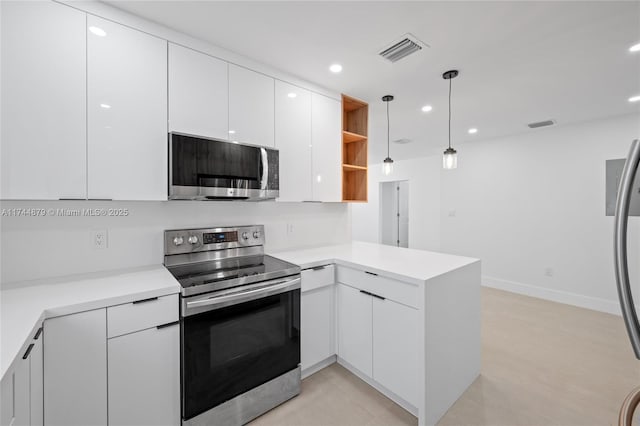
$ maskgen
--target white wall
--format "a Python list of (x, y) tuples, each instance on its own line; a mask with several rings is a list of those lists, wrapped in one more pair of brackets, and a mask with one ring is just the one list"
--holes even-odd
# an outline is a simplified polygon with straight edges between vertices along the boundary
[[(442, 171), (441, 202), (441, 247), (443, 251), (482, 258), (484, 284), (558, 301), (610, 312), (618, 312), (613, 269), (612, 246), (613, 217), (605, 217), (605, 160), (626, 157), (631, 141), (640, 136), (640, 116), (632, 115), (605, 120), (538, 130), (521, 135), (460, 147), (458, 169), (452, 172)], [(640, 218), (630, 218), (630, 261), (633, 267), (632, 276), (640, 291)], [(553, 276), (544, 275), (547, 268), (553, 268)]]
[[(166, 202), (146, 202), (48, 201), (11, 202), (0, 202), (0, 209), (29, 208), (43, 209), (128, 208), (130, 212), (128, 217), (59, 217), (54, 216), (36, 217), (0, 217), (1, 248), (0, 269), (0, 282), (4, 283), (65, 275), (163, 263), (163, 230), (169, 229), (223, 225), (240, 225), (265, 224), (266, 252), (319, 245), (338, 244), (350, 241), (350, 218), (348, 205), (339, 203), (207, 202), (174, 201)], [(90, 230), (108, 229), (108, 248), (104, 250), (93, 249)], [(293, 232), (287, 232), (287, 224), (293, 226)]]
[[(379, 181), (406, 179), (410, 180), (409, 247), (443, 251), (482, 259), (483, 284), (529, 295), (613, 313), (619, 312), (614, 277), (612, 251), (613, 217), (605, 217), (605, 160), (626, 157), (631, 140), (640, 137), (640, 118), (637, 114), (603, 120), (535, 130), (520, 135), (456, 146), (459, 152), (458, 170), (441, 170), (441, 156), (436, 156), (397, 162), (393, 176), (382, 178), (379, 165), (370, 166), (369, 204), (352, 206), (353, 239), (379, 242)], [(629, 258), (636, 299), (640, 299), (640, 218), (633, 216), (630, 220)], [(547, 268), (552, 268), (552, 276), (546, 276)]]
[(408, 225), (409, 232), (408, 241), (408, 246), (412, 248), (437, 251), (440, 247), (440, 171), (441, 159), (434, 157), (426, 157), (410, 160), (398, 161), (394, 162), (394, 172), (389, 176), (382, 175), (382, 164), (369, 164), (369, 183), (368, 204), (352, 204), (352, 225), (353, 239), (372, 242), (381, 242), (380, 182), (387, 182), (404, 180), (408, 181), (409, 204)]

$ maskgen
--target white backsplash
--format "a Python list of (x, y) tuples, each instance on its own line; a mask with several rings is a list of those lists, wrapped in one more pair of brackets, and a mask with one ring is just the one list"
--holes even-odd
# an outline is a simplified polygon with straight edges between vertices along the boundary
[[(0, 205), (4, 215), (0, 217), (1, 242), (0, 253), (0, 278), (3, 283), (156, 264), (163, 262), (163, 231), (167, 229), (261, 224), (265, 226), (266, 252), (344, 243), (351, 240), (349, 205), (338, 203), (217, 202), (192, 202), (186, 201), (150, 202), (48, 201), (3, 201)], [(80, 209), (128, 209), (128, 216), (61, 216), (51, 213), (51, 209)], [(93, 247), (92, 231), (108, 230), (108, 249), (97, 249)], [(23, 212), (11, 209), (37, 209), (36, 213), (44, 212), (46, 216), (25, 216)], [(7, 216), (7, 214), (22, 214), (19, 216)]]

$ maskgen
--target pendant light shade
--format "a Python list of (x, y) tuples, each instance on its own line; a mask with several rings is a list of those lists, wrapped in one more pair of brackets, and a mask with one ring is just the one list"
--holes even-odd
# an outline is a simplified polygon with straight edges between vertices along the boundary
[(387, 176), (393, 173), (393, 161), (391, 158), (387, 157), (383, 162), (383, 169), (382, 167), (383, 174)]
[(444, 80), (449, 80), (449, 105), (448, 128), (448, 148), (444, 151), (443, 158), (443, 169), (457, 169), (457, 151), (451, 147), (451, 97), (452, 79), (458, 76), (459, 72), (456, 70), (451, 70), (444, 73), (443, 76)]
[(393, 170), (393, 161), (390, 157), (389, 151), (390, 141), (390, 131), (389, 108), (389, 102), (395, 98), (391, 95), (382, 96), (382, 100), (386, 103), (387, 121), (388, 126), (387, 131), (387, 145), (388, 151), (387, 156), (384, 160), (382, 166), (382, 171), (385, 176), (392, 174)]
[(451, 148), (449, 148), (444, 151), (443, 160), (443, 168), (446, 169), (453, 169), (457, 168), (457, 151)]

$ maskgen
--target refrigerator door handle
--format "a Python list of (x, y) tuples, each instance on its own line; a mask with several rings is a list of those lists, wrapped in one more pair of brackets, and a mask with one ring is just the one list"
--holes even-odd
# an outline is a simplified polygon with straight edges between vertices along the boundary
[(632, 142), (629, 154), (625, 163), (620, 180), (616, 202), (614, 232), (614, 258), (617, 289), (622, 312), (625, 324), (636, 358), (640, 359), (640, 326), (635, 308), (630, 285), (627, 255), (627, 231), (629, 207), (633, 189), (633, 184), (640, 160), (640, 139)]

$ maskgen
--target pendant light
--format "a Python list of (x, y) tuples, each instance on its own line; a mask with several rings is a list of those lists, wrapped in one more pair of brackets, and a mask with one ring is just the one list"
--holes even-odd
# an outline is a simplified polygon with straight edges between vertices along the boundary
[(452, 79), (458, 76), (459, 72), (456, 70), (451, 70), (444, 73), (443, 76), (444, 80), (449, 80), (449, 105), (448, 128), (448, 148), (444, 151), (443, 158), (443, 169), (457, 169), (457, 151), (451, 147), (451, 95)]
[(386, 95), (381, 98), (386, 103), (387, 121), (388, 126), (387, 133), (387, 144), (388, 150), (387, 157), (384, 159), (382, 167), (383, 174), (387, 176), (393, 172), (393, 161), (390, 157), (389, 153), (390, 137), (390, 131), (389, 108), (389, 102), (394, 100), (394, 96), (390, 95)]

